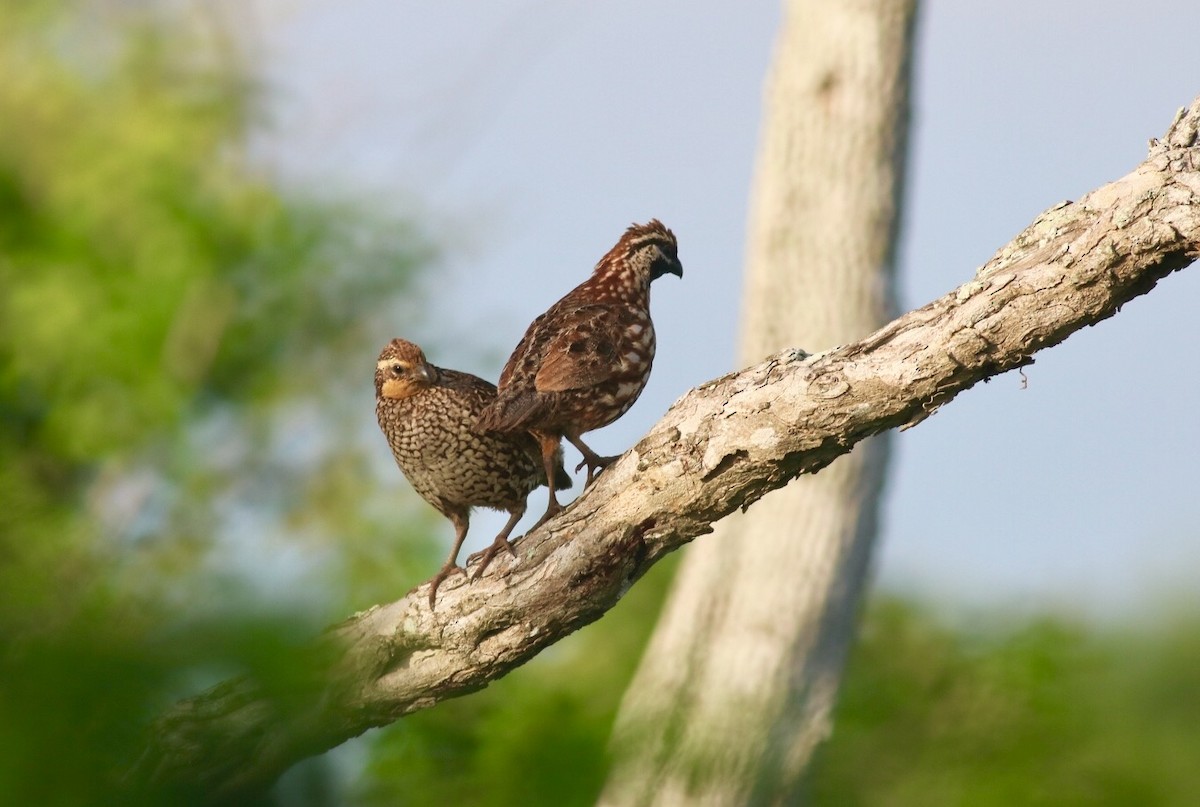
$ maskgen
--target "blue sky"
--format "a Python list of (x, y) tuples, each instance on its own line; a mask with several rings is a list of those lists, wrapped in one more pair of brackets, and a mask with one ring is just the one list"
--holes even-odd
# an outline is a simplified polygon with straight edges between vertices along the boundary
[[(734, 368), (747, 202), (758, 136), (762, 86), (781, 9), (777, 2), (560, 2), (444, 0), (436, 4), (375, 0), (260, 0), (256, 30), (266, 79), (277, 97), (274, 127), (256, 148), (289, 181), (375, 200), (418, 217), (444, 250), (424, 285), (431, 291), (423, 315), (407, 319), (379, 337), (405, 336), (424, 345), (433, 361), (494, 377), (531, 318), (580, 281), (628, 223), (658, 216), (677, 233), (686, 277), (657, 282), (652, 303), (660, 344), (651, 384), (629, 414), (588, 441), (603, 454), (628, 448), (687, 389)], [(1038, 356), (1025, 389), (1014, 373), (972, 389), (923, 424), (898, 436), (876, 570), (879, 583), (961, 607), (1056, 608), (1113, 617), (1194, 593), (1200, 551), (1195, 313), (1200, 307), (1200, 272), (1189, 268), (1107, 321)], [(1195, 16), (1191, 1), (1164, 0), (1149, 7), (1114, 2), (926, 2), (918, 39), (913, 138), (901, 263), (902, 304), (914, 308), (954, 288), (1044, 209), (1127, 173), (1144, 157), (1147, 139), (1163, 134), (1176, 109), (1200, 94), (1200, 56), (1178, 22)], [(504, 519), (479, 517), (472, 524), (471, 550), (487, 543)], [(364, 418), (372, 417), (369, 356), (364, 359)]]

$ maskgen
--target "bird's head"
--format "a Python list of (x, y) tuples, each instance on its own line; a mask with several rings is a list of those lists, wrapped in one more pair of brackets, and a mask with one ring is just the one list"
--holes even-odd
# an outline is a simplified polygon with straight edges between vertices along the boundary
[(437, 369), (429, 364), (420, 347), (415, 344), (402, 339), (393, 339), (380, 353), (375, 374), (375, 385), (377, 397), (397, 400), (410, 397), (433, 384), (437, 378)]
[(645, 224), (635, 224), (629, 227), (617, 243), (597, 264), (589, 284), (600, 295), (626, 298), (630, 295), (646, 295), (652, 281), (668, 273), (682, 277), (683, 271), (674, 234), (656, 218)]
[(683, 270), (678, 254), (678, 247), (675, 235), (656, 218), (645, 224), (635, 224), (628, 228), (616, 247), (623, 251), (625, 262), (640, 279), (644, 277), (646, 284), (668, 273), (682, 278)]

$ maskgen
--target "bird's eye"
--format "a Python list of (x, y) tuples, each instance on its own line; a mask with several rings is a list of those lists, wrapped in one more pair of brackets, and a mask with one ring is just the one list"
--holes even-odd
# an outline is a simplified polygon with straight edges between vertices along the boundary
[(397, 363), (392, 365), (392, 371), (394, 375), (399, 376), (403, 374), (404, 370), (403, 365)]

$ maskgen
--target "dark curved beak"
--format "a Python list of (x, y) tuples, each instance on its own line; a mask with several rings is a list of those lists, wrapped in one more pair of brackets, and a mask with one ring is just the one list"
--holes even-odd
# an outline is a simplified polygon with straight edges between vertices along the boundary
[(683, 275), (683, 270), (681, 262), (677, 259), (666, 259), (664, 255), (664, 259), (656, 262), (652, 270), (651, 281), (666, 274), (673, 274), (681, 278)]
[(429, 365), (423, 363), (414, 369), (416, 376), (426, 383), (433, 383), (435, 379), (434, 374)]

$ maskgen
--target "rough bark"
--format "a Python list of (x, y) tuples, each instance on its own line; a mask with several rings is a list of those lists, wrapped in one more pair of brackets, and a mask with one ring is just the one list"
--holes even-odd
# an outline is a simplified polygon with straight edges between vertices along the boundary
[(977, 382), (1031, 362), (1032, 355), (1103, 319), (1200, 255), (1200, 97), (1132, 173), (1081, 198), (1049, 209), (957, 290), (899, 318), (861, 340), (815, 356), (787, 349), (752, 367), (703, 384), (679, 399), (648, 434), (560, 516), (517, 542), (518, 560), (495, 564), (483, 579), (469, 584), (457, 578), (444, 583), (432, 613), (423, 586), (397, 601), (367, 609), (329, 630), (306, 672), (311, 684), (308, 698), (273, 698), (250, 680), (232, 680), (175, 706), (151, 726), (151, 744), (134, 773), (135, 780), (178, 781), (219, 794), (265, 786), (295, 761), (440, 701), (479, 689), (609, 609), (652, 564), (697, 536), (710, 532), (714, 523), (804, 473), (815, 473), (871, 435), (916, 424)]
[[(613, 739), (614, 764), (601, 801), (605, 805), (738, 805), (772, 803), (796, 787), (814, 746), (825, 736), (877, 530), (877, 513), (888, 451), (886, 434), (868, 441), (817, 476), (797, 481), (747, 512), (720, 521), (713, 537), (690, 548), (620, 711)], [(745, 365), (793, 344), (824, 350), (880, 328), (892, 315), (894, 263), (906, 152), (911, 45), (917, 0), (788, 0), (764, 100), (764, 125), (750, 215), (740, 358)]]

